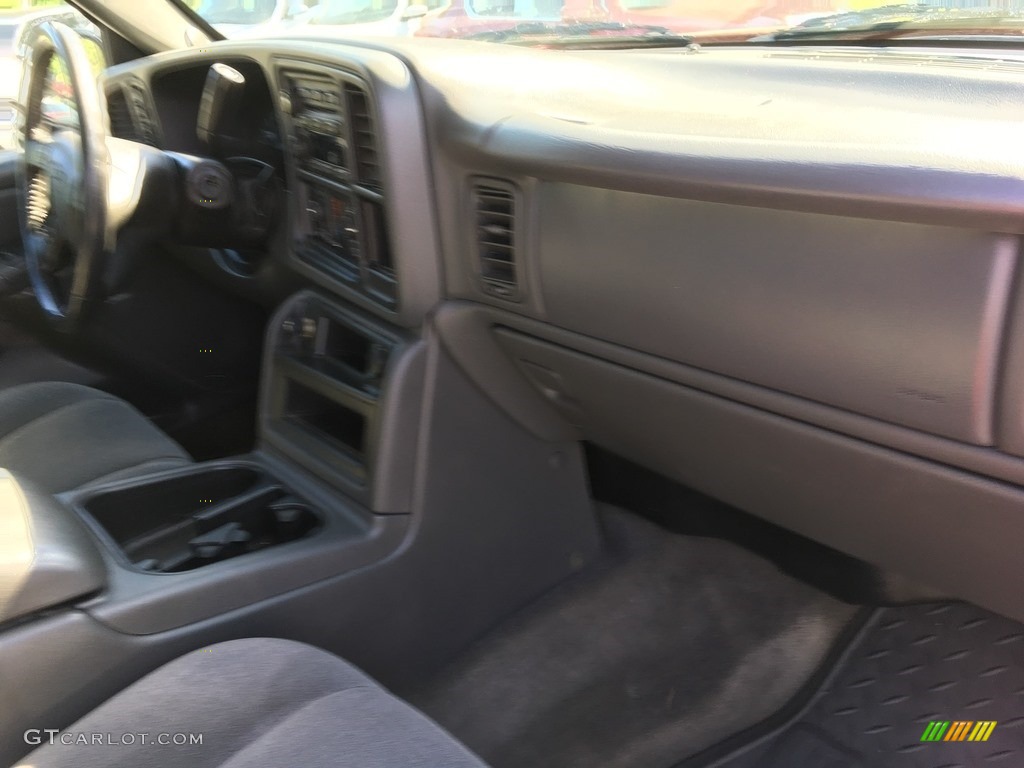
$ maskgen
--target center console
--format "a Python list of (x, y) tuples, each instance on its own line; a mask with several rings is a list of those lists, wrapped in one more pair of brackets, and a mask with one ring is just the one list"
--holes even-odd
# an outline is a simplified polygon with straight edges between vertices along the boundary
[(398, 443), (395, 435), (416, 435), (423, 372), (423, 342), (398, 326), (398, 312), (405, 295), (392, 256), (389, 231), (401, 221), (389, 221), (386, 149), (377, 116), (379, 91), (355, 71), (308, 61), (277, 60), (274, 73), (291, 174), (293, 240), (290, 250), (293, 265), (326, 292), (302, 292), (285, 303), (271, 322), (265, 351), (260, 414), (261, 434), (266, 450), (308, 471), (375, 513), (402, 513), (410, 511), (414, 443)]
[[(426, 343), (417, 329), (424, 315), (416, 307), (429, 299), (428, 282), (416, 269), (403, 271), (401, 292), (387, 233), (393, 227), (398, 241), (408, 240), (402, 228), (416, 216), (387, 221), (386, 192), (402, 205), (404, 189), (388, 180), (383, 149), (397, 145), (377, 132), (382, 85), (364, 70), (332, 67), (320, 62), (275, 59), (266, 79), (275, 84), (281, 133), (285, 135), (292, 242), (287, 250), (293, 266), (318, 287), (293, 294), (275, 313), (266, 332), (258, 411), (259, 443), (254, 454), (196, 464), (78, 490), (59, 499), (99, 542), (107, 578), (101, 594), (85, 608), (99, 622), (126, 634), (149, 635), (193, 624), (383, 561), (402, 541), (413, 505), (418, 436), (425, 397)], [(197, 120), (197, 132), (211, 135), (212, 113)], [(409, 94), (401, 94), (401, 109), (410, 108)], [(208, 108), (216, 101), (203, 89)], [(98, 592), (93, 583), (84, 594)]]
[(367, 86), (350, 73), (305, 63), (280, 68), (278, 78), (285, 130), (295, 175), (294, 181), (296, 234), (294, 248), (297, 260), (326, 284), (354, 290), (387, 308), (394, 308), (399, 297), (387, 230), (380, 150), (377, 141), (373, 106)]
[(409, 512), (414, 452), (422, 384), (424, 352), (423, 342), (352, 307), (336, 303), (312, 291), (298, 294), (284, 304), (272, 321), (264, 361), (263, 399), (260, 405), (261, 430), (266, 446), (313, 473), (375, 512)]
[(200, 622), (381, 561), (394, 551), (405, 534), (412, 509), (416, 451), (424, 397), (425, 341), (383, 322), (371, 314), (309, 289), (294, 295), (276, 312), (267, 331), (259, 412), (260, 444), (255, 454), (200, 463), (74, 491), (61, 500), (92, 530), (106, 563), (107, 583), (102, 595), (86, 608), (94, 618), (123, 633), (148, 635)]
[(320, 529), (323, 516), (263, 470), (252, 466), (215, 466), (201, 466), (182, 473), (85, 497), (79, 502), (84, 516), (126, 566), (151, 573), (181, 573), (310, 536)]

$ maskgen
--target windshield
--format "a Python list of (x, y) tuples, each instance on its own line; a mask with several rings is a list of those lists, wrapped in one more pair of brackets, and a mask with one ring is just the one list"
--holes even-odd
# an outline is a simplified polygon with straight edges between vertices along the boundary
[(314, 14), (310, 16), (310, 21), (320, 24), (335, 25), (343, 25), (380, 20), (389, 18), (398, 8), (398, 0), (321, 0)]
[(1007, 40), (1024, 37), (1024, 0), (925, 0), (919, 3), (895, 3), (883, 0), (276, 0), (176, 0), (187, 4), (226, 37), (255, 36), (314, 28), (317, 34), (330, 34), (332, 29), (340, 36), (377, 35), (466, 38), (506, 43), (548, 45), (584, 41), (613, 44), (619, 42), (667, 45), (757, 42), (762, 43), (805, 38), (854, 41), (923, 38), (954, 40), (968, 37)]
[(16, 28), (16, 25), (12, 23), (0, 23), (0, 56), (10, 56), (13, 52), (13, 46)]
[(274, 21), (276, 0), (200, 0), (195, 6), (195, 10), (209, 22), (214, 25), (224, 24), (256, 25)]

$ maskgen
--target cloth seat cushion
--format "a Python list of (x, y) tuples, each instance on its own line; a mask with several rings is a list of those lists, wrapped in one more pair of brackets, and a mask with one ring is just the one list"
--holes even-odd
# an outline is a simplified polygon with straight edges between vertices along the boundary
[(96, 389), (65, 382), (43, 382), (20, 385), (0, 391), (0, 466), (50, 493), (65, 492), (98, 480), (117, 479), (181, 465), (190, 462), (188, 454), (127, 402)]
[[(213, 768), (279, 768), (286, 765), (319, 768), (487, 768), (481, 761), (424, 715), (389, 693), (366, 675), (338, 657), (308, 645), (280, 639), (260, 638), (224, 642), (180, 657), (125, 689), (63, 732), (64, 736), (39, 747), (17, 765), (35, 768)], [(162, 745), (151, 743), (161, 735), (202, 735), (202, 744)], [(79, 735), (101, 734), (107, 744), (81, 744)], [(135, 734), (134, 744), (121, 744), (125, 734)], [(138, 734), (149, 733), (150, 744), (141, 744)]]

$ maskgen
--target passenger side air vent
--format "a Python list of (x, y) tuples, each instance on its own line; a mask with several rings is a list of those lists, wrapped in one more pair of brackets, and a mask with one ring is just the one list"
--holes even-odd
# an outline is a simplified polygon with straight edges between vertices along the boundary
[(355, 85), (347, 84), (345, 88), (348, 102), (349, 121), (351, 126), (356, 176), (361, 185), (379, 191), (381, 187), (381, 176), (376, 134), (369, 101), (365, 92)]
[(518, 299), (518, 284), (516, 257), (516, 198), (514, 186), (490, 180), (476, 182), (473, 188), (473, 202), (476, 221), (476, 243), (480, 272), (484, 290), (493, 295), (507, 299)]

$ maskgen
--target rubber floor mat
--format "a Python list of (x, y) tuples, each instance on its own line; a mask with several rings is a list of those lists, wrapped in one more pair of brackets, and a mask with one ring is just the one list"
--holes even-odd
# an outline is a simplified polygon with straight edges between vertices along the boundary
[(884, 608), (874, 614), (804, 710), (786, 728), (743, 753), (714, 764), (723, 768), (980, 768), (986, 766), (1024, 766), (1024, 626), (963, 602)]

